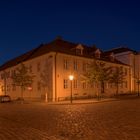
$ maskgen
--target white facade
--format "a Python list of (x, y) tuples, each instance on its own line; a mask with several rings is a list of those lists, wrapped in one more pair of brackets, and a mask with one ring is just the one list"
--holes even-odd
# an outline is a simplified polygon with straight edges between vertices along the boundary
[(116, 53), (115, 56), (117, 59), (126, 64), (130, 65), (131, 69), (131, 74), (130, 72), (131, 76), (131, 84), (132, 92), (138, 92), (138, 83), (137, 83), (140, 78), (140, 55), (139, 53), (135, 53), (132, 51), (125, 51), (127, 52)]

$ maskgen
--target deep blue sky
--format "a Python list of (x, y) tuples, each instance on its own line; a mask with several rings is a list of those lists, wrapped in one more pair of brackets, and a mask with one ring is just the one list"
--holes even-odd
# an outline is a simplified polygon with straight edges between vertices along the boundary
[(46, 43), (51, 41), (57, 36), (62, 36), (66, 40), (78, 43), (83, 43), (89, 45), (95, 44), (101, 49), (106, 50), (117, 47), (121, 45), (126, 45), (131, 48), (139, 51), (140, 43), (140, 5), (138, 1), (134, 0), (129, 1), (129, 0), (79, 0), (0, 0), (0, 64), (1, 64), (10, 59), (20, 55), (36, 47), (42, 43)]

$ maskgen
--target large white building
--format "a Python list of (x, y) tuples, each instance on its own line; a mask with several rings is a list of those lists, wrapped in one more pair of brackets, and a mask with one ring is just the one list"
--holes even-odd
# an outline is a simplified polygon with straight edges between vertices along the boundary
[[(18, 57), (7, 62), (0, 67), (0, 94), (8, 94), (14, 99), (20, 97), (20, 88), (13, 85), (11, 77), (17, 67), (19, 67), (22, 62), (29, 68), (29, 72), (33, 72), (35, 76), (34, 81), (31, 87), (24, 90), (24, 98), (33, 99), (39, 99), (51, 101), (65, 100), (70, 98), (71, 90), (71, 83), (69, 79), (69, 74), (74, 76), (72, 87), (72, 94), (74, 98), (85, 98), (92, 97), (96, 96), (98, 91), (96, 83), (92, 85), (85, 82), (81, 82), (81, 75), (84, 74), (87, 69), (87, 65), (95, 59), (101, 62), (106, 64), (107, 66), (118, 67), (122, 67), (125, 74), (125, 82), (120, 86), (119, 91), (121, 93), (127, 93), (132, 91), (131, 80), (131, 71), (129, 66), (115, 59), (113, 53), (106, 54), (94, 46), (95, 47), (90, 47), (80, 44), (76, 43), (72, 43), (59, 38), (58, 38), (53, 41), (47, 44), (43, 44), (36, 48)], [(104, 94), (105, 96), (109, 96), (115, 93), (115, 87), (110, 84), (106, 83), (104, 89), (105, 87)], [(42, 75), (45, 80), (46, 84), (42, 87), (41, 81), (42, 79)]]
[(121, 46), (123, 47), (119, 47), (106, 52), (104, 53), (113, 53), (115, 57), (115, 58), (124, 63), (130, 66), (131, 70), (131, 86), (132, 92), (139, 92), (139, 85), (140, 83), (138, 82), (140, 79), (140, 53), (131, 49), (130, 49), (127, 47)]

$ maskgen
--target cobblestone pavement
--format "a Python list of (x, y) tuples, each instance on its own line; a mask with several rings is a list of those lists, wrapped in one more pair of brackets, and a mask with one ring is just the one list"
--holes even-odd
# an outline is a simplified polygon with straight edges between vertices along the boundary
[(127, 100), (104, 102), (100, 103), (86, 104), (62, 105), (48, 105), (44, 103), (38, 104), (17, 104), (13, 103), (5, 104), (0, 104), (0, 140), (140, 140), (140, 99), (135, 99), (131, 100)]

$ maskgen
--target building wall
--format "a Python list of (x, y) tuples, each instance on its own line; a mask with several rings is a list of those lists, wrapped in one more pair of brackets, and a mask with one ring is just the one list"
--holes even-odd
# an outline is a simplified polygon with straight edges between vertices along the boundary
[(134, 54), (133, 52), (127, 51), (129, 52), (118, 53), (120, 54), (115, 54), (116, 58), (122, 62), (126, 64), (130, 65), (131, 71), (130, 70), (131, 84), (131, 91), (134, 92), (138, 92), (138, 84), (137, 82), (139, 78), (140, 80), (140, 66), (139, 68), (140, 62), (140, 54)]
[[(81, 76), (82, 75), (86, 72), (87, 68), (87, 64), (92, 63), (93, 59), (77, 56), (70, 55), (59, 53), (52, 52), (32, 59), (24, 62), (25, 65), (29, 67), (29, 71), (33, 73), (35, 76), (34, 81), (32, 85), (32, 89), (30, 91), (27, 87), (24, 92), (24, 98), (31, 99), (40, 99), (50, 101), (56, 101), (65, 99), (70, 97), (71, 89), (71, 87), (69, 77), (70, 74), (74, 75), (74, 79), (72, 83), (72, 89), (73, 97), (81, 97), (96, 96), (99, 91), (99, 90), (96, 84), (91, 85), (82, 81)], [(117, 64), (110, 62), (101, 61), (104, 63), (108, 66), (115, 66), (119, 67), (122, 66), (124, 70), (127, 69), (126, 79), (126, 83), (124, 83), (121, 87), (120, 85), (119, 92), (121, 93), (125, 93), (130, 92), (131, 88), (131, 81), (130, 70), (129, 66)], [(6, 90), (6, 94), (8, 94), (14, 99), (15, 99), (22, 96), (21, 95), (20, 87), (13, 87), (12, 79), (9, 77), (6, 78), (6, 83), (7, 87)], [(107, 83), (105, 85), (105, 95), (109, 96), (115, 93), (115, 88), (114, 86)], [(5, 70), (6, 73), (10, 72), (10, 76), (11, 75), (15, 68), (20, 66), (20, 64), (17, 65), (12, 67)], [(1, 88), (0, 94), (5, 94), (3, 89), (4, 85), (4, 78), (1, 76), (1, 80), (0, 78), (1, 84)], [(42, 85), (41, 74), (43, 74), (45, 78), (45, 83), (46, 84)], [(1, 75), (2, 75), (4, 71), (1, 71), (0, 74)], [(64, 82), (65, 80), (65, 84), (64, 86)]]
[[(71, 84), (68, 76), (72, 74), (74, 77), (72, 91), (74, 97), (82, 96), (83, 97), (92, 96), (92, 97), (97, 95), (99, 89), (97, 87), (96, 83), (92, 84), (94, 85), (91, 85), (87, 83), (83, 83), (81, 77), (86, 71), (85, 67), (84, 69), (83, 66), (83, 65), (91, 63), (94, 60), (92, 59), (81, 57), (68, 55), (59, 53), (58, 55), (57, 53), (57, 71), (56, 75), (57, 87), (57, 98), (58, 100), (62, 100), (66, 97), (68, 97), (69, 99), (71, 92)], [(104, 64), (105, 62), (107, 66), (119, 67), (122, 66), (124, 71), (127, 69), (127, 73), (125, 81), (126, 82), (122, 84), (119, 89), (119, 93), (126, 93), (130, 92), (131, 88), (130, 75), (130, 70), (129, 66), (128, 66), (102, 61)], [(116, 93), (116, 89), (114, 86), (107, 83), (105, 85), (105, 95), (109, 96)], [(67, 88), (64, 88), (64, 80), (67, 80)], [(74, 63), (77, 62), (77, 68), (75, 71), (74, 67)], [(65, 61), (67, 61), (68, 65), (66, 69), (64, 65)], [(75, 88), (75, 81), (77, 81), (77, 85)], [(128, 84), (127, 85), (127, 86), (124, 85)]]
[[(28, 87), (25, 89), (23, 94), (24, 98), (31, 99), (41, 99), (45, 100), (47, 98), (51, 101), (53, 99), (53, 95), (52, 97), (54, 91), (53, 90), (53, 57), (53, 53), (49, 53), (35, 58), (24, 62), (24, 63), (29, 69), (29, 73), (33, 73), (35, 76), (34, 80), (33, 78), (33, 83), (30, 91)], [(20, 87), (13, 88), (13, 83), (11, 77), (13, 71), (18, 67), (20, 67), (20, 64), (17, 65), (12, 67), (11, 67), (5, 70), (5, 71), (9, 73), (10, 71), (10, 76), (6, 78), (6, 87), (8, 86), (10, 88), (6, 88), (6, 93), (12, 97), (12, 99), (17, 99), (15, 98), (21, 97), (21, 91)], [(46, 74), (46, 86), (43, 86), (41, 83), (41, 75), (44, 71)], [(1, 88), (0, 94), (5, 94), (4, 88), (4, 80), (5, 78), (2, 78), (2, 75), (0, 78), (1, 78), (0, 80), (2, 84), (0, 90)], [(4, 71), (2, 71), (0, 73), (1, 76), (4, 72)], [(47, 94), (47, 97), (46, 96)]]

